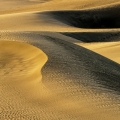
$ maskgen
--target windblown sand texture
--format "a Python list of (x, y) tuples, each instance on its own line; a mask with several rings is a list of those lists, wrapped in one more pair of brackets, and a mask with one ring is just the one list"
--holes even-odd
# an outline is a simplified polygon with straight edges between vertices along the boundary
[(120, 120), (120, 0), (0, 0), (0, 120)]

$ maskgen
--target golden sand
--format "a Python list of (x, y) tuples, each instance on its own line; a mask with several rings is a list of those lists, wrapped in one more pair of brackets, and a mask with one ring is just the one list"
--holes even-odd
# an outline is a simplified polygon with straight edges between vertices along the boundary
[[(0, 120), (120, 120), (120, 114), (119, 106), (120, 102), (119, 91), (120, 67), (119, 65), (120, 61), (120, 41), (119, 43), (120, 35), (119, 12), (120, 0), (105, 0), (107, 1), (99, 0), (0, 0)], [(77, 38), (77, 34), (81, 34), (83, 36)], [(94, 24), (100, 27), (95, 28)], [(71, 35), (77, 33), (75, 37)], [(66, 33), (70, 33), (69, 37)], [(86, 11), (89, 15), (87, 16)]]

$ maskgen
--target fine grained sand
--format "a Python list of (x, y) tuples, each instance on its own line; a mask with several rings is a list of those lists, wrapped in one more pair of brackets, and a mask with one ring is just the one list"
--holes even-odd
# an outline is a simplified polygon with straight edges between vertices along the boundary
[(70, 0), (72, 1), (64, 0), (20, 0), (0, 0), (0, 67), (0, 120), (120, 120), (120, 69), (120, 53), (119, 55), (120, 47), (120, 21), (119, 23), (120, 18), (119, 11), (120, 5), (119, 0), (108, 0), (104, 1), (100, 0)]

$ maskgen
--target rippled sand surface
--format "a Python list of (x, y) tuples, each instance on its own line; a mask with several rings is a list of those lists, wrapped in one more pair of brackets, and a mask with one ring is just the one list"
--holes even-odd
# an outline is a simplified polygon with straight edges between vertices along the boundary
[(120, 0), (108, 0), (104, 1), (100, 0), (47, 0), (0, 0), (0, 120), (119, 120), (120, 118), (120, 52), (120, 16), (119, 12), (120, 8)]

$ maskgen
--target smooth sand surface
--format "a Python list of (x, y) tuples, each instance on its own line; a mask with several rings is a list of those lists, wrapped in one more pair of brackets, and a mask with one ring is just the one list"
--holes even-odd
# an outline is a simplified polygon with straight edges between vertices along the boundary
[[(2, 9), (1, 8), (0, 14), (6, 14), (15, 13), (37, 11), (47, 11), (51, 10), (49, 11), (56, 10), (69, 10), (73, 9), (71, 10), (87, 9), (97, 7), (104, 6), (104, 7), (106, 6), (120, 4), (120, 1), (118, 0), (108, 0), (104, 1), (98, 0), (89, 0), (91, 1), (85, 0), (70, 0), (70, 2), (67, 0), (39, 0), (41, 2), (36, 4), (34, 4), (38, 1), (31, 2), (33, 3), (30, 5), (31, 1), (29, 0), (28, 1), (23, 0), (20, 2), (21, 1), (15, 0), (10, 0), (12, 1), (6, 0), (4, 0), (8, 2), (10, 6), (11, 6), (13, 7), (9, 9), (9, 8), (8, 4), (7, 4), (1, 0), (2, 2), (1, 6), (3, 9)], [(24, 1), (24, 2), (26, 6), (24, 7), (23, 3), (22, 3), (23, 1)], [(3, 7), (4, 4), (5, 7), (4, 8)], [(15, 4), (16, 2), (17, 6)], [(16, 7), (19, 6), (19, 8)]]
[(8, 0), (0, 0), (0, 120), (119, 120), (120, 118), (120, 52), (120, 17), (119, 13), (120, 7), (120, 0), (68, 0)]

